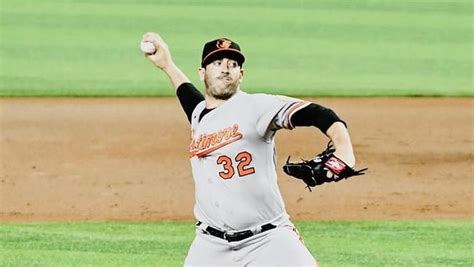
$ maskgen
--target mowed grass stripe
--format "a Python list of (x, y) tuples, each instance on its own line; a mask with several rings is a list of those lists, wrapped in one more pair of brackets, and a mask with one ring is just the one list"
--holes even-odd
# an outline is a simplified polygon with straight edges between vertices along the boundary
[[(340, 0), (336, 2), (331, 0), (321, 0), (317, 1), (307, 0), (294, 1), (280, 0), (256, 0), (247, 2), (246, 6), (253, 8), (267, 8), (294, 9), (306, 9), (315, 8), (325, 10), (364, 10), (407, 13), (426, 13), (470, 15), (473, 7), (469, 1), (463, 0), (438, 1), (428, 0), (417, 0), (419, 1), (407, 0), (393, 1), (389, 0), (367, 1), (360, 1), (356, 2), (349, 0)], [(139, 5), (144, 6), (153, 6), (157, 4), (165, 4), (168, 6), (180, 7), (184, 6), (193, 8), (194, 7), (214, 8), (217, 6), (223, 7), (227, 9), (241, 6), (242, 5), (234, 1), (211, 0), (201, 1), (190, 0), (174, 1), (141, 0), (137, 2), (128, 0), (117, 0), (113, 2), (122, 7), (127, 7)], [(51, 0), (43, 2), (46, 3), (38, 8), (41, 12), (50, 9), (52, 5), (56, 6), (64, 12), (72, 5), (82, 8), (94, 8), (102, 5), (94, 0), (83, 0), (78, 3), (67, 1), (58, 1)], [(21, 1), (16, 1), (17, 7), (28, 7), (29, 2)]]
[[(284, 23), (289, 27), (304, 33), (308, 23), (336, 28), (332, 36), (345, 37), (338, 35), (338, 27), (345, 31), (349, 27), (357, 26), (356, 30), (361, 32), (347, 32), (364, 40), (365, 31), (372, 32), (373, 29), (389, 30), (394, 32), (411, 33), (415, 35), (423, 34), (439, 41), (451, 42), (453, 35), (464, 41), (469, 41), (469, 33), (472, 27), (469, 27), (470, 17), (450, 14), (429, 14), (422, 17), (418, 14), (410, 14), (387, 12), (375, 13), (369, 10), (360, 11), (332, 10), (304, 10), (296, 9), (292, 10), (260, 8), (248, 9), (248, 7), (237, 7), (234, 12), (243, 13), (238, 19), (230, 18), (230, 21), (238, 22), (238, 25), (253, 26), (258, 26), (256, 17), (271, 13), (273, 23), (268, 25), (264, 23), (259, 23), (263, 27)], [(3, 24), (10, 24), (23, 27), (35, 24), (44, 28), (95, 28), (100, 25), (101, 30), (107, 30), (122, 31), (144, 25), (143, 21), (158, 21), (175, 20), (180, 17), (176, 15), (183, 11), (182, 8), (166, 6), (161, 12), (167, 12), (162, 16), (152, 12), (141, 11), (139, 4), (134, 7), (138, 12), (119, 12), (124, 9), (112, 9), (96, 11), (88, 10), (68, 9), (60, 13), (49, 11), (40, 14), (37, 10), (22, 9), (18, 10), (4, 11), (2, 15)], [(180, 19), (176, 26), (178, 30), (189, 32), (188, 23), (206, 24), (214, 20), (221, 21), (222, 17), (208, 18), (188, 16)], [(223, 7), (215, 7), (210, 11), (223, 12), (227, 10)], [(193, 11), (197, 12), (207, 10), (202, 7), (195, 7)], [(313, 28), (314, 34), (323, 33), (333, 33), (324, 31), (318, 32), (318, 28)], [(294, 32), (283, 32), (279, 34), (288, 35), (296, 34)], [(380, 35), (381, 38), (390, 37), (390, 35)], [(111, 20), (103, 20), (105, 15)], [(334, 16), (338, 16), (338, 20), (334, 20)], [(124, 16), (130, 20), (123, 20)], [(432, 23), (437, 20), (441, 22)]]
[[(194, 226), (192, 222), (121, 223), (117, 222), (89, 223), (50, 223), (4, 224), (0, 225), (0, 258), (4, 266), (29, 266), (33, 263), (44, 266), (83, 266), (87, 265), (114, 266), (177, 266), (181, 265), (194, 235)], [(382, 266), (386, 265), (407, 266), (431, 266), (435, 265), (468, 266), (474, 262), (472, 253), (474, 236), (474, 223), (470, 221), (406, 221), (348, 222), (334, 221), (312, 222), (296, 222), (307, 246), (323, 266)]]
[[(2, 7), (1, 27), (3, 40), (0, 44), (2, 61), (0, 95), (170, 95), (174, 93), (166, 76), (158, 73), (143, 57), (138, 48), (139, 37), (147, 30), (159, 31), (170, 44), (175, 60), (196, 84), (200, 84), (195, 73), (199, 65), (202, 44), (213, 37), (226, 36), (238, 40), (248, 58), (243, 89), (252, 92), (260, 91), (298, 95), (398, 95), (472, 95), (472, 27), (470, 14), (465, 10), (471, 8), (469, 1), (443, 2), (421, 1), (405, 1), (394, 3), (390, 1), (357, 1), (301, 1), (291, 4), (285, 1), (246, 1), (242, 2), (220, 1), (200, 1), (198, 5), (192, 1), (175, 2), (161, 1), (113, 2), (82, 1), (78, 3), (63, 1), (20, 1), (6, 0)], [(229, 12), (239, 16), (228, 16)]]

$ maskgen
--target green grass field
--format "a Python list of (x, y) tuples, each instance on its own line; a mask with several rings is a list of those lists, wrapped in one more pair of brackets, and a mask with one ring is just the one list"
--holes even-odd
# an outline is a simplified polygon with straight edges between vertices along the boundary
[(146, 61), (139, 49), (139, 41), (145, 31), (159, 31), (170, 45), (176, 61), (194, 82), (202, 87), (195, 74), (199, 65), (202, 46), (206, 41), (219, 37), (226, 36), (239, 42), (248, 58), (243, 89), (250, 92), (280, 93), (294, 95), (429, 95), (472, 96), (472, 36), (472, 2), (467, 0), (439, 1), (395, 1), (385, 0), (371, 1), (331, 0), (313, 1), (305, 0), (295, 1), (245, 0), (241, 1), (215, 0), (196, 1), (130, 0), (104, 1), (80, 0), (3, 0), (1, 4), (0, 37), (0, 96), (84, 95), (137, 96), (170, 95), (174, 93), (167, 78)]
[[(5, 266), (181, 266), (194, 235), (194, 225), (188, 222), (131, 223), (45, 223), (23, 224), (0, 224), (0, 265)], [(305, 239), (305, 243), (322, 266), (472, 266), (474, 262), (473, 250), (474, 230), (474, 222), (462, 221), (428, 221), (356, 222), (325, 222), (301, 222), (295, 223)]]

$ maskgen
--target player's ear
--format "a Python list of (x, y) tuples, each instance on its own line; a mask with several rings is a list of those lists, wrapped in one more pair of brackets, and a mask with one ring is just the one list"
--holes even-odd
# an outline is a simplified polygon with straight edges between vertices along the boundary
[(241, 78), (240, 76), (240, 82), (242, 82), (244, 74), (244, 69), (242, 69), (240, 70), (240, 74)]
[(199, 68), (198, 73), (200, 80), (200, 81), (204, 81), (205, 73), (205, 68)]

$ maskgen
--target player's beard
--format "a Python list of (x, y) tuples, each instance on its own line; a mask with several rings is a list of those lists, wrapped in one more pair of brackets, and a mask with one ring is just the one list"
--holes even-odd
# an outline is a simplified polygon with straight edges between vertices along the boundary
[(212, 79), (205, 75), (204, 81), (206, 88), (206, 93), (215, 99), (226, 100), (233, 96), (237, 91), (238, 88), (240, 84), (240, 80), (236, 79), (233, 79), (229, 82), (225, 82), (227, 81), (221, 79), (217, 78)]

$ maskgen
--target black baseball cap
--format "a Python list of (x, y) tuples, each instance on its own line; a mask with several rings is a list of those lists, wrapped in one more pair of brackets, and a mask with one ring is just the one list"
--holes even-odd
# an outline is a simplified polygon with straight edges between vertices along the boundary
[(227, 38), (221, 38), (209, 42), (205, 44), (203, 49), (201, 67), (205, 68), (204, 67), (215, 60), (219, 59), (226, 58), (232, 59), (238, 62), (241, 67), (245, 61), (245, 57), (241, 51), (239, 45), (231, 40)]

